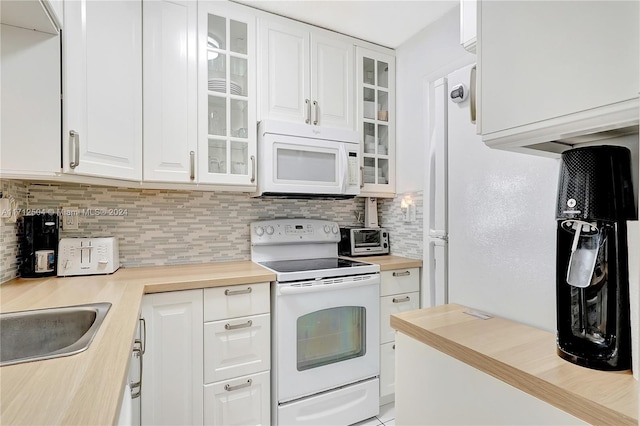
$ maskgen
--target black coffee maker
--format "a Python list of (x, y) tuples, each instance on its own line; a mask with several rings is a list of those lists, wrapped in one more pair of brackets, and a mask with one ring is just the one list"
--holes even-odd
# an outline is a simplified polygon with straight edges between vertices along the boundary
[(35, 215), (22, 217), (23, 234), (21, 243), (22, 261), (20, 269), (20, 273), (21, 277), (28, 278), (50, 276), (56, 275), (57, 271), (57, 261), (59, 226), (59, 219), (57, 214), (35, 214)]
[(582, 366), (602, 370), (625, 370), (631, 367), (629, 287), (626, 220), (637, 220), (631, 173), (631, 157), (628, 148), (613, 146), (594, 146), (569, 150), (563, 153), (558, 190), (557, 215), (557, 259), (556, 282), (557, 310), (557, 352), (562, 358)]

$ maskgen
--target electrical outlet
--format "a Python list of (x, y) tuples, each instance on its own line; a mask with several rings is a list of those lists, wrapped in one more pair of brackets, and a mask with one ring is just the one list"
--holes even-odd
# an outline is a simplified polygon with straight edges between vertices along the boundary
[(79, 219), (79, 211), (76, 207), (76, 209), (67, 208), (69, 209), (63, 209), (63, 230), (79, 230), (79, 225), (78, 223)]

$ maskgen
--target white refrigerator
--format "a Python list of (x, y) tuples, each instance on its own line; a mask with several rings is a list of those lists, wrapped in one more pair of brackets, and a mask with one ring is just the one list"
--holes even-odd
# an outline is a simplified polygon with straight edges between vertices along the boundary
[[(556, 159), (489, 149), (476, 133), (476, 125), (472, 122), (469, 91), (473, 64), (430, 83), (429, 139), (425, 189), (425, 243), (423, 307), (447, 303), (456, 303), (552, 331), (556, 329), (555, 318), (555, 248), (556, 232), (555, 209), (559, 163)], [(450, 92), (463, 84), (464, 100), (454, 103)]]

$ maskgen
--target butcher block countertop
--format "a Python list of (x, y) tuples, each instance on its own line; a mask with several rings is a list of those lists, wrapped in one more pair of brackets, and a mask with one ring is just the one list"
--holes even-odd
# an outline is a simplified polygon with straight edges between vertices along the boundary
[(413, 259), (392, 255), (384, 255), (382, 256), (353, 257), (352, 260), (361, 261), (379, 264), (381, 272), (382, 271), (411, 268), (417, 268), (422, 267), (422, 260)]
[[(112, 306), (89, 348), (83, 352), (72, 356), (0, 367), (0, 423), (7, 425), (19, 424), (30, 425), (42, 424), (53, 425), (104, 425), (117, 423), (124, 388), (127, 378), (129, 361), (143, 294), (275, 281), (274, 273), (250, 261), (235, 261), (201, 264), (128, 268), (121, 268), (113, 274), (61, 278), (53, 277), (30, 279), (15, 279), (0, 285), (0, 309), (1, 313), (103, 302), (110, 302)], [(379, 263), (382, 270), (421, 266), (421, 262), (394, 256), (367, 257), (370, 262)]]
[(160, 292), (263, 282), (275, 280), (275, 274), (249, 261), (133, 268), (122, 268), (111, 275), (104, 275), (58, 278), (16, 279), (0, 285), (0, 313), (110, 301), (112, 306), (93, 341), (87, 350), (77, 355), (0, 367), (0, 420), (2, 424), (49, 425), (104, 425), (117, 423), (132, 346), (143, 294)]
[(463, 312), (473, 310), (459, 305), (451, 304), (442, 306), (400, 313), (391, 316), (391, 326), (397, 330), (456, 359), (465, 363), (589, 423), (599, 425), (638, 425), (639, 384), (629, 372), (606, 372), (589, 369), (569, 363), (556, 355), (555, 334), (501, 318), (480, 319)]

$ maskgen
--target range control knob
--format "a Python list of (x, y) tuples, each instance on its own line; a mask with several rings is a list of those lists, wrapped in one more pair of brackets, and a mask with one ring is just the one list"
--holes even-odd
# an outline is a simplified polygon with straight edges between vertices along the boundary
[(339, 229), (337, 226), (338, 225), (333, 225), (332, 230), (333, 233), (336, 234), (338, 233)]
[(324, 227), (323, 228), (325, 233), (329, 233), (331, 229), (329, 225), (324, 225)]
[(264, 234), (264, 230), (263, 227), (259, 226), (255, 229), (255, 233), (259, 236), (262, 236)]
[(274, 232), (274, 228), (270, 225), (266, 227), (266, 232), (268, 235), (272, 235)]

